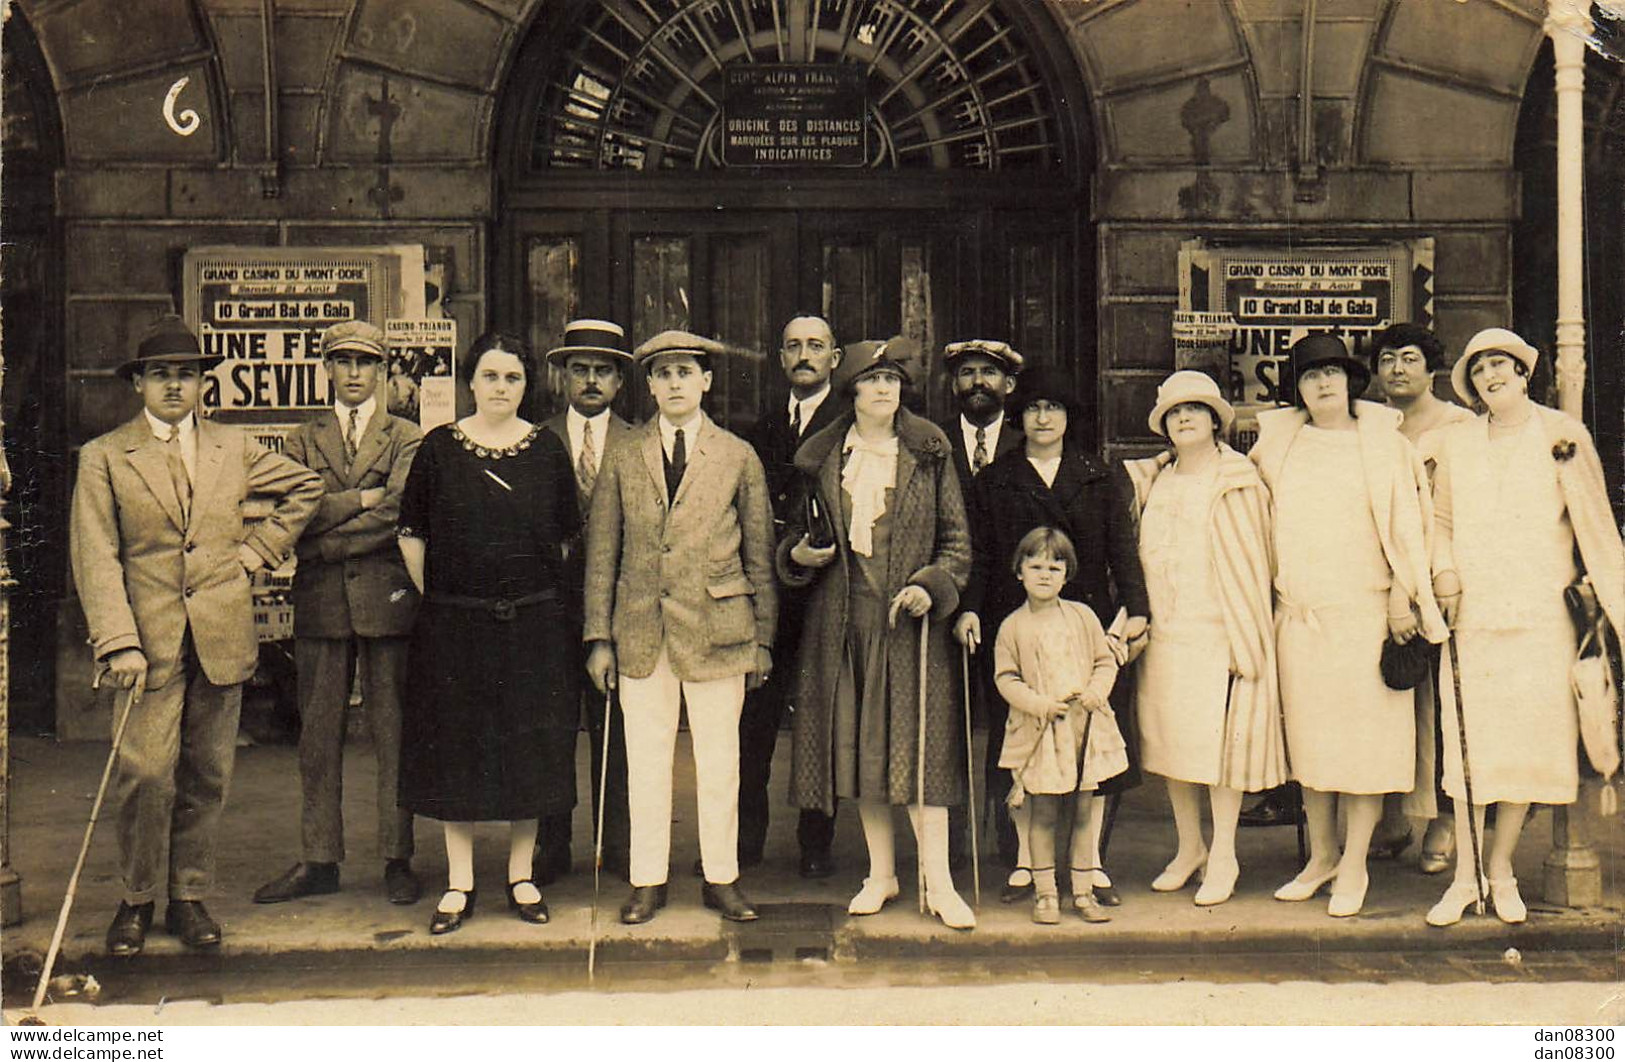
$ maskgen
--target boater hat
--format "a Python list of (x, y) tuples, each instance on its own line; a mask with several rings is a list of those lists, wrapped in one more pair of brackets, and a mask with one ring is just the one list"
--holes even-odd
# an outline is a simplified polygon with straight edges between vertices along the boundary
[(1175, 406), (1185, 403), (1200, 403), (1213, 410), (1219, 418), (1221, 431), (1228, 430), (1235, 420), (1234, 407), (1224, 398), (1216, 381), (1205, 372), (1194, 370), (1180, 370), (1170, 375), (1158, 387), (1156, 402), (1148, 417), (1149, 426), (1154, 433), (1166, 437), (1165, 418)]
[(197, 337), (178, 314), (164, 314), (151, 324), (137, 344), (135, 357), (120, 365), (116, 371), (119, 376), (131, 381), (149, 365), (156, 363), (197, 363), (200, 372), (208, 372), (223, 361), (224, 357), (204, 355)]
[(579, 353), (607, 355), (627, 363), (632, 361), (624, 329), (619, 325), (609, 321), (594, 319), (580, 319), (569, 322), (565, 327), (562, 344), (546, 352), (549, 364), (563, 366), (570, 355)]
[(955, 361), (971, 355), (981, 355), (998, 362), (1007, 374), (1014, 375), (1021, 373), (1024, 363), (1023, 356), (1006, 342), (979, 339), (948, 343), (944, 349), (944, 364), (951, 368)]
[(710, 370), (710, 358), (723, 356), (727, 351), (720, 342), (681, 330), (667, 330), (645, 341), (635, 352), (634, 356), (638, 364), (647, 370), (657, 358), (673, 355), (687, 355), (693, 357), (706, 370)]
[(1298, 379), (1310, 369), (1326, 365), (1336, 365), (1344, 369), (1349, 378), (1348, 392), (1351, 399), (1360, 397), (1371, 381), (1371, 370), (1365, 363), (1351, 356), (1343, 340), (1328, 333), (1312, 333), (1295, 342), (1289, 351), (1293, 387), (1295, 391)]
[(339, 323), (329, 327), (322, 334), (320, 347), (322, 359), (326, 360), (341, 352), (347, 352), (353, 355), (370, 356), (382, 361), (386, 354), (386, 342), (383, 332), (376, 326), (364, 320), (353, 320)]
[(1480, 331), (1471, 338), (1451, 369), (1451, 381), (1456, 394), (1465, 402), (1471, 403), (1478, 397), (1469, 380), (1469, 373), (1472, 361), (1477, 354), (1493, 350), (1507, 354), (1522, 363), (1527, 371), (1532, 374), (1539, 356), (1538, 350), (1512, 331), (1502, 328), (1488, 328)]

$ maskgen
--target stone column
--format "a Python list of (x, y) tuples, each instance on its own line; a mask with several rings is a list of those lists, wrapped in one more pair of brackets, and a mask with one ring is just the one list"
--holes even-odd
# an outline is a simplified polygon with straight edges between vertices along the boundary
[[(1556, 366), (1560, 408), (1576, 417), (1582, 416), (1586, 368), (1583, 288), (1584, 158), (1583, 114), (1585, 39), (1594, 28), (1589, 17), (1589, 0), (1548, 0), (1548, 16), (1544, 28), (1553, 41), (1556, 74), (1558, 214), (1557, 229), (1558, 285), (1558, 315), (1556, 325)], [(1553, 845), (1544, 862), (1543, 898), (1549, 903), (1575, 907), (1597, 905), (1601, 900), (1600, 860), (1591, 841), (1588, 811), (1595, 788), (1582, 785), (1580, 800), (1572, 806), (1553, 808)]]

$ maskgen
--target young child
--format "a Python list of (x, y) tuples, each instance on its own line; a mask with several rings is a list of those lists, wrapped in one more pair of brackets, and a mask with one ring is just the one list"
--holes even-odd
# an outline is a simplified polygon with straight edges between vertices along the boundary
[(999, 767), (1013, 769), (1012, 807), (1031, 796), (1031, 848), (1035, 889), (1033, 922), (1048, 925), (1060, 923), (1056, 865), (1056, 825), (1063, 799), (1074, 794), (1075, 813), (1069, 853), (1074, 905), (1085, 922), (1110, 921), (1093, 895), (1088, 843), (1093, 790), (1101, 782), (1128, 769), (1126, 746), (1108, 700), (1118, 669), (1100, 621), (1088, 607), (1059, 597), (1079, 563), (1068, 536), (1053, 527), (1038, 527), (1019, 542), (1012, 565), (1028, 599), (1000, 626), (995, 645), (995, 685), (1011, 707)]

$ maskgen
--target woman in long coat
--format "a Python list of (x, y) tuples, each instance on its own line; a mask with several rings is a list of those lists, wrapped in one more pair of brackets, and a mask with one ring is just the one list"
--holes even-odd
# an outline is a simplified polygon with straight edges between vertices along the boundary
[[(1170, 439), (1174, 448), (1158, 456), (1124, 463), (1135, 490), (1141, 560), (1156, 621), (1140, 663), (1137, 707), (1144, 769), (1165, 777), (1178, 833), (1178, 852), (1151, 886), (1156, 891), (1176, 891), (1205, 866), (1195, 904), (1213, 906), (1230, 898), (1239, 874), (1235, 837), (1243, 793), (1270, 789), (1286, 781), (1286, 753), (1278, 686), (1272, 602), (1274, 561), (1269, 495), (1254, 465), (1218, 438), (1234, 421), (1234, 411), (1209, 375), (1181, 370), (1163, 382), (1148, 421), (1153, 431)], [(1212, 852), (1202, 843), (1200, 794), (1206, 787), (1214, 819)]]
[[(1063, 530), (1074, 544), (1080, 564), (1061, 596), (1088, 605), (1105, 626), (1111, 625), (1120, 606), (1130, 617), (1116, 648), (1122, 664), (1126, 655), (1125, 644), (1144, 632), (1150, 611), (1137, 550), (1131, 509), (1132, 491), (1121, 472), (1113, 473), (1068, 431), (1076, 421), (1077, 404), (1069, 381), (1053, 368), (1029, 369), (1019, 377), (1011, 409), (1025, 431), (1023, 446), (995, 460), (977, 476), (968, 511), (972, 514), (974, 562), (954, 635), (974, 652), (983, 641), (990, 645), (1003, 620), (1025, 602), (1024, 590), (1010, 574), (1015, 547), (1034, 527), (1049, 526)], [(1129, 747), (1130, 769), (1100, 784), (1090, 822), (1091, 868), (1097, 899), (1111, 907), (1118, 897), (1103, 867), (1099, 847), (1104, 797), (1140, 784), (1133, 716), (1132, 682), (1121, 672), (1111, 700)], [(1013, 868), (1003, 898), (1012, 903), (1031, 891), (1028, 808), (1011, 809), (1018, 836), (1018, 866)], [(999, 768), (1005, 722), (1001, 714), (990, 719), (988, 761), (990, 793), (998, 800), (1010, 789), (1010, 772)], [(995, 714), (1007, 707), (996, 695), (988, 700)]]
[[(777, 557), (780, 576), (788, 587), (810, 587), (795, 696), (792, 798), (796, 805), (833, 814), (837, 798), (858, 802), (870, 859), (870, 872), (848, 909), (853, 914), (873, 914), (899, 892), (894, 860), (892, 806), (908, 805), (925, 875), (928, 907), (950, 927), (972, 929), (975, 915), (954, 890), (948, 859), (947, 807), (964, 802), (963, 745), (947, 619), (954, 613), (969, 569), (970, 545), (964, 509), (946, 436), (935, 426), (899, 407), (908, 372), (881, 347), (845, 384), (855, 407), (802, 444), (795, 458), (803, 499), (810, 495), (823, 514), (820, 527), (809, 528), (808, 504), (795, 507)], [(926, 650), (925, 741), (920, 757), (920, 617), (932, 620)], [(923, 784), (916, 765), (923, 758)]]
[(521, 339), (494, 333), (476, 339), (463, 363), (477, 409), (473, 415), (429, 432), (416, 456), (403, 494), (397, 536), (408, 573), (425, 596), (414, 630), (405, 700), (399, 788), (401, 806), (444, 824), (449, 886), (431, 920), (430, 933), (451, 933), (474, 913), (473, 823), (503, 820), (509, 824), (507, 903), (523, 922), (546, 923), (549, 913), (531, 872), (537, 815), (569, 813), (575, 798), (574, 758), (580, 678), (578, 649), (558, 631), (579, 600), (580, 580), (573, 543), (579, 528), (574, 471), (560, 439), (517, 415), (527, 389), (540, 380)]
[[(1529, 398), (1529, 379), (1539, 357), (1535, 349), (1509, 330), (1492, 328), (1473, 336), (1452, 371), (1452, 383), (1462, 399), (1486, 409), (1487, 413), (1444, 434), (1436, 474), (1435, 588), (1455, 631), (1461, 702), (1458, 713), (1451, 659), (1443, 660), (1441, 678), (1444, 788), (1460, 807), (1465, 803), (1459, 727), (1464, 719), (1473, 811), (1481, 837), (1486, 805), (1497, 804), (1494, 838), (1483, 862), (1496, 915), (1506, 923), (1522, 922), (1526, 916), (1511, 862), (1530, 803), (1569, 805), (1578, 797), (1578, 709), (1568, 680), (1576, 655), (1576, 635), (1562, 595), (1577, 576), (1576, 547), (1603, 612), (1616, 631), (1625, 630), (1625, 550), (1613, 522), (1599, 457), (1584, 424), (1565, 413), (1536, 404)], [(1433, 925), (1454, 924), (1477, 896), (1468, 819), (1457, 814), (1457, 865), (1454, 881), (1426, 918)]]
[[(1358, 399), (1371, 373), (1334, 335), (1314, 333), (1291, 349), (1291, 372), (1298, 405), (1259, 414), (1259, 438), (1249, 455), (1257, 465), (1274, 501), (1276, 620), (1278, 668), (1291, 773), (1302, 785), (1310, 835), (1309, 863), (1274, 895), (1282, 901), (1306, 901), (1335, 878), (1328, 914), (1343, 918), (1360, 912), (1369, 882), (1366, 865), (1369, 843), (1387, 792), (1409, 793), (1415, 782), (1415, 718), (1412, 693), (1387, 687), (1379, 666), (1384, 640), (1442, 642), (1447, 633), (1432, 592), (1427, 543), (1433, 520), (1425, 470), (1414, 449), (1398, 430), (1399, 411)], [(1346, 839), (1339, 853), (1337, 826), (1339, 802), (1347, 812)]]

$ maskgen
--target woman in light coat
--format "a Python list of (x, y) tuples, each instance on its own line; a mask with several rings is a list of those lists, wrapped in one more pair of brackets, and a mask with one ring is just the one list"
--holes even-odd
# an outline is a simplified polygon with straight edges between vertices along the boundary
[(1576, 654), (1576, 636), (1562, 593), (1577, 578), (1576, 547), (1603, 611), (1617, 632), (1625, 628), (1625, 548), (1613, 523), (1600, 461), (1585, 425), (1566, 414), (1532, 402), (1528, 383), (1539, 356), (1534, 348), (1508, 329), (1491, 328), (1474, 335), (1451, 371), (1457, 394), (1487, 411), (1484, 415), (1449, 430), (1442, 439), (1436, 477), (1435, 589), (1455, 632), (1459, 676), (1446, 658), (1441, 676), (1444, 788), (1465, 807), (1460, 728), (1465, 725), (1472, 802), (1481, 837), (1486, 805), (1497, 804), (1494, 838), (1481, 860), (1474, 860), (1467, 817), (1457, 814), (1458, 856), (1454, 881), (1426, 918), (1432, 925), (1452, 925), (1477, 897), (1474, 864), (1482, 861), (1496, 915), (1505, 923), (1520, 923), (1527, 917), (1511, 862), (1530, 803), (1569, 805), (1578, 797), (1577, 708), (1568, 680)]
[[(1414, 786), (1415, 722), (1412, 692), (1387, 688), (1379, 665), (1385, 639), (1444, 641), (1446, 629), (1432, 591), (1426, 543), (1433, 518), (1424, 469), (1414, 449), (1398, 431), (1399, 412), (1357, 399), (1370, 380), (1370, 371), (1334, 335), (1313, 334), (1293, 345), (1290, 362), (1297, 405), (1259, 414), (1259, 439), (1250, 453), (1274, 499), (1276, 648), (1291, 775), (1302, 784), (1310, 837), (1309, 864), (1274, 895), (1281, 901), (1305, 901), (1335, 879), (1328, 913), (1339, 918), (1360, 912), (1369, 882), (1366, 867), (1368, 848), (1386, 793), (1410, 791)], [(1336, 825), (1340, 801), (1347, 813), (1346, 837), (1340, 852)]]
[[(1194, 873), (1206, 871), (1194, 903), (1209, 907), (1229, 900), (1240, 872), (1234, 842), (1243, 793), (1270, 789), (1286, 781), (1287, 767), (1276, 664), (1271, 582), (1274, 566), (1269, 494), (1254, 465), (1218, 438), (1234, 421), (1234, 411), (1210, 376), (1197, 371), (1179, 371), (1162, 383), (1148, 421), (1152, 430), (1170, 440), (1174, 449), (1154, 457), (1124, 463), (1134, 488), (1140, 559), (1155, 620), (1139, 667), (1138, 712), (1143, 769), (1165, 777), (1178, 835), (1178, 851), (1151, 886), (1155, 891), (1178, 891)], [(1213, 811), (1212, 853), (1202, 841), (1200, 797), (1205, 787)]]

